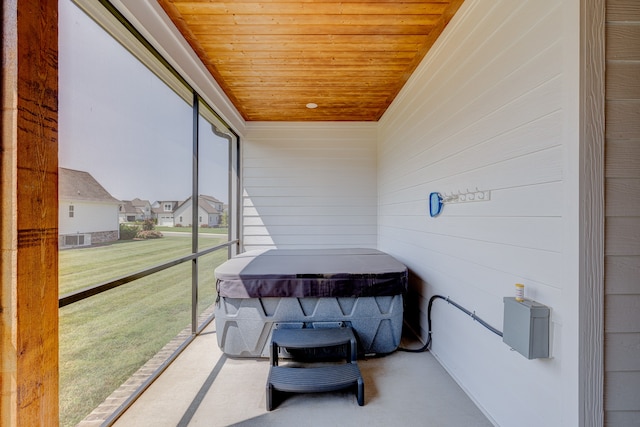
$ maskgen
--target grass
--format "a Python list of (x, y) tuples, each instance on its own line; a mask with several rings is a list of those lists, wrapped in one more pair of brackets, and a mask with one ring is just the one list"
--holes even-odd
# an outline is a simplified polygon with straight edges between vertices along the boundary
[[(176, 232), (191, 233), (193, 228), (189, 227), (179, 227), (159, 226), (155, 226), (155, 229), (162, 232)], [(228, 233), (228, 228), (204, 228), (200, 227), (198, 233), (201, 234), (222, 234), (226, 236)]]
[[(97, 406), (168, 342), (191, 323), (191, 263), (187, 262), (60, 309), (60, 409), (62, 426), (75, 425)], [(167, 236), (156, 240), (120, 242), (102, 246), (67, 250), (59, 252), (60, 288), (61, 294), (113, 279), (190, 253), (190, 238), (186, 236)], [(226, 248), (198, 259), (199, 297), (198, 312), (213, 304), (215, 297), (214, 268), (228, 258)], [(218, 245), (219, 240), (207, 239), (206, 246)], [(227, 236), (221, 236), (220, 241), (225, 241)]]
[[(125, 241), (118, 241), (108, 244), (85, 248), (77, 248), (64, 250), (59, 253), (59, 289), (60, 295), (123, 276), (187, 255), (191, 253), (191, 236), (185, 234), (185, 236), (168, 235), (160, 239)], [(227, 240), (226, 234), (199, 239), (199, 246), (201, 250), (207, 247), (214, 246)]]

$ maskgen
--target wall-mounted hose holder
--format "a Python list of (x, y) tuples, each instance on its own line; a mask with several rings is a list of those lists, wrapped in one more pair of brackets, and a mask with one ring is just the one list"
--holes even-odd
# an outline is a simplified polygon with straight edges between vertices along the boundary
[(485, 191), (481, 191), (476, 188), (476, 190), (463, 192), (459, 191), (455, 193), (441, 195), (439, 192), (432, 192), (429, 196), (429, 208), (431, 217), (437, 217), (442, 211), (444, 204), (461, 203), (487, 201), (491, 200), (491, 191), (487, 190)]

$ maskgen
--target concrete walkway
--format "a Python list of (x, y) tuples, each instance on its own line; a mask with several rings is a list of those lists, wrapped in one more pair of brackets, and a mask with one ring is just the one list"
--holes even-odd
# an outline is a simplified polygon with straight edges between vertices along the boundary
[(268, 412), (265, 408), (265, 387), (269, 366), (267, 359), (234, 359), (226, 357), (217, 346), (213, 322), (173, 363), (115, 423), (115, 427), (144, 426), (344, 426), (445, 426), (450, 427), (493, 426), (429, 352), (423, 353), (396, 352), (388, 356), (360, 360), (359, 365), (365, 381), (365, 406), (359, 407), (353, 391), (289, 395), (275, 410)]

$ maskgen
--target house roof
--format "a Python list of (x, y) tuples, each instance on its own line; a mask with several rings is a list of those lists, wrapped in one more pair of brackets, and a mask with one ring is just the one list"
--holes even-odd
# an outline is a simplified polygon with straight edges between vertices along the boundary
[(222, 204), (222, 202), (216, 198), (212, 196), (204, 195), (200, 195), (199, 198), (202, 199), (203, 199), (211, 203), (217, 203)]
[(112, 196), (91, 174), (87, 172), (64, 168), (58, 168), (59, 188), (59, 198), (62, 200), (112, 203), (120, 204), (120, 201)]
[(150, 205), (147, 201), (143, 201), (137, 198), (131, 201), (125, 200), (121, 201), (121, 205), (120, 212), (122, 214), (137, 214), (144, 215), (146, 214), (145, 209)]
[[(206, 195), (200, 195), (198, 199), (198, 206), (208, 213), (211, 214), (222, 213), (215, 206), (216, 202), (222, 204), (222, 202), (214, 197)], [(191, 196), (177, 206), (176, 210), (191, 202), (192, 197)]]
[(129, 202), (136, 207), (141, 207), (143, 208), (151, 205), (149, 201), (148, 200), (144, 200), (137, 198), (135, 198)]
[(132, 201), (126, 201), (122, 200), (121, 206), (120, 213), (127, 214), (134, 214), (138, 212), (138, 209), (130, 202)]
[(209, 214), (221, 213), (215, 208), (215, 207), (208, 203), (202, 203), (202, 199), (200, 199), (199, 207), (200, 207), (206, 212)]
[[(177, 207), (181, 204), (181, 202), (173, 200), (159, 200), (155, 202), (154, 202), (152, 206), (151, 207), (151, 211), (154, 213), (161, 214), (165, 214), (170, 212), (173, 213)], [(164, 210), (164, 204), (167, 204), (165, 203), (170, 203), (172, 207), (172, 211), (168, 211)]]
[[(327, 1), (319, 0), (264, 2), (249, 1), (224, 1), (157, 0), (246, 121), (378, 121), (457, 11), (464, 0), (344, 1)], [(316, 103), (318, 108), (306, 108), (307, 103)]]

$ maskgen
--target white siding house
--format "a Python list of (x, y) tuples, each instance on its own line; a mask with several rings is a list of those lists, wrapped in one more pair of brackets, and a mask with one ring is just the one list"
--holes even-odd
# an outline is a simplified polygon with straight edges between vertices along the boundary
[[(201, 195), (198, 201), (197, 224), (200, 228), (201, 226), (212, 227), (216, 227), (220, 225), (224, 208), (224, 204), (213, 196)], [(188, 199), (178, 205), (174, 212), (174, 226), (183, 226), (187, 227), (191, 226), (193, 222), (192, 213), (192, 199), (190, 196)]]
[(87, 172), (63, 168), (59, 168), (59, 247), (82, 246), (118, 240), (119, 236), (119, 207), (121, 202), (112, 196)]
[(174, 212), (177, 207), (180, 203), (177, 201), (157, 201), (152, 204), (151, 208), (152, 212), (152, 216), (156, 221), (158, 226), (169, 226), (171, 227), (175, 225), (174, 220)]
[(122, 201), (119, 208), (119, 219), (120, 223), (142, 221), (152, 218), (152, 214), (151, 205), (149, 201), (136, 198), (130, 201), (126, 199)]
[(140, 211), (135, 207), (133, 205), (130, 201), (122, 201), (119, 207), (119, 222), (122, 223), (130, 222), (134, 222), (141, 219)]

